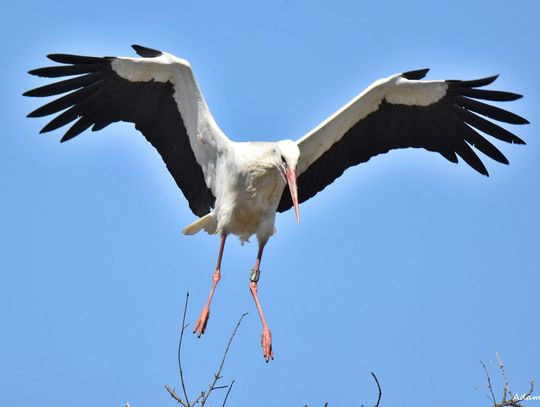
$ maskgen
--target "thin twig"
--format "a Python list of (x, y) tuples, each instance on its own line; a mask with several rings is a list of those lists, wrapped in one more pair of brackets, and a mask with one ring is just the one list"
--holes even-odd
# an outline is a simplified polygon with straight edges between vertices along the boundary
[(240, 318), (229, 340), (224, 352), (218, 371), (214, 375), (213, 382), (209, 386), (207, 392), (201, 392), (201, 396), (196, 400), (198, 401), (201, 397), (201, 406), (204, 406), (206, 402), (212, 391), (216, 389), (215, 385), (216, 385), (217, 381), (222, 377), (221, 372), (225, 362), (229, 349), (243, 318), (248, 314), (244, 313)]
[(378, 389), (378, 398), (376, 403), (374, 407), (379, 407), (379, 404), (382, 397), (382, 392), (380, 384), (376, 376), (372, 371), (371, 374), (373, 377), (377, 385)]
[(233, 378), (233, 380), (229, 386), (227, 387), (229, 387), (224, 399), (222, 406), (223, 407), (225, 407), (228, 397), (231, 391), (235, 381)]
[(191, 406), (185, 403), (175, 392), (170, 386), (166, 385), (164, 385), (165, 388), (172, 398), (174, 399), (180, 404), (185, 407), (191, 407)]
[(214, 376), (213, 380), (208, 387), (208, 391), (201, 391), (199, 395), (192, 404), (189, 401), (183, 373), (181, 353), (183, 340), (184, 331), (188, 325), (185, 321), (187, 312), (189, 292), (186, 292), (186, 298), (183, 313), (181, 329), (177, 355), (180, 375), (180, 380), (182, 387), (185, 400), (180, 397), (170, 386), (166, 385), (164, 386), (171, 397), (184, 407), (192, 407), (196, 405), (200, 402), (201, 407), (204, 407), (210, 395), (213, 390), (222, 389), (229, 387), (224, 400), (223, 405), (224, 406), (231, 391), (234, 381), (228, 386), (217, 386), (217, 382), (222, 378), (221, 373), (232, 342), (243, 319), (248, 314), (246, 313), (242, 314), (233, 331), (230, 337), (226, 347), (218, 369)]
[(481, 365), (482, 365), (486, 375), (488, 383), (488, 387), (490, 391), (491, 395), (491, 400), (486, 394), (486, 397), (492, 401), (494, 405), (496, 404), (496, 400), (495, 397), (491, 383), (491, 380), (489, 374), (485, 365), (482, 361), (480, 361)]
[(171, 387), (165, 384), (165, 388), (173, 399), (174, 399), (184, 407), (191, 407), (188, 397), (184, 379), (183, 374), (183, 370), (181, 360), (181, 352), (184, 332), (187, 326), (185, 322), (188, 304), (189, 292), (186, 292), (186, 298), (184, 306), (180, 337), (179, 341), (177, 354), (181, 385), (182, 387), (185, 400), (181, 399)]
[(205, 395), (205, 391), (201, 391), (201, 392), (197, 398), (195, 400), (193, 404), (193, 406), (197, 404)]
[(508, 393), (512, 399), (513, 395), (511, 391), (508, 378), (507, 378), (504, 366), (504, 363), (501, 358), (497, 351), (495, 351), (496, 359), (497, 357), (498, 366), (501, 372), (501, 374), (505, 382), (504, 388), (503, 389), (503, 393), (502, 402), (508, 401), (506, 399)]
[(523, 404), (520, 403), (520, 401), (526, 401), (529, 396), (533, 393), (534, 389), (534, 381), (530, 382), (531, 387), (527, 393), (520, 397), (518, 396), (519, 400), (514, 400), (515, 395), (511, 397), (513, 398), (509, 400), (504, 400), (499, 403), (494, 404), (494, 407), (523, 407)]
[(184, 331), (187, 326), (185, 323), (185, 320), (187, 311), (189, 295), (189, 293), (187, 290), (184, 308), (182, 321), (182, 325), (179, 342), (177, 355), (178, 359), (178, 363), (180, 375), (180, 379), (183, 392), (187, 405), (187, 406), (191, 406), (190, 405), (183, 375), (183, 371), (181, 361), (181, 351)]

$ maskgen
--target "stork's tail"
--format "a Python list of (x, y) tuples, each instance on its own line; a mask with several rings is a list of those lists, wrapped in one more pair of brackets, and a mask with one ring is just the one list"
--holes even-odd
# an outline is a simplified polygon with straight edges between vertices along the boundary
[(210, 213), (198, 219), (194, 222), (184, 228), (183, 233), (187, 235), (192, 235), (197, 233), (203, 229), (210, 234), (216, 234), (216, 223), (212, 213)]

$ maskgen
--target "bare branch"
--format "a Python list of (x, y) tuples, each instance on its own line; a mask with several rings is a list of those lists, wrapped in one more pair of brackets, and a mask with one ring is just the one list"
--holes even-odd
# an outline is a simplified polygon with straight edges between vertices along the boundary
[(201, 392), (197, 398), (195, 400), (193, 404), (193, 406), (197, 404), (205, 395), (205, 391), (201, 391)]
[(182, 350), (183, 338), (184, 332), (188, 325), (186, 322), (186, 318), (189, 296), (189, 292), (186, 292), (186, 298), (184, 306), (177, 356), (180, 375), (180, 380), (183, 392), (184, 398), (180, 397), (170, 386), (166, 385), (164, 387), (173, 399), (184, 407), (193, 407), (199, 403), (204, 406), (210, 395), (213, 390), (228, 388), (223, 404), (224, 407), (231, 390), (234, 382), (234, 379), (230, 386), (218, 386), (217, 383), (222, 378), (221, 373), (227, 356), (232, 342), (243, 319), (248, 314), (246, 313), (242, 314), (233, 331), (230, 337), (226, 347), (218, 369), (216, 373), (214, 373), (213, 381), (208, 386), (208, 391), (201, 391), (199, 395), (192, 404), (189, 400), (183, 373), (181, 352)]
[(379, 407), (379, 404), (382, 397), (382, 392), (380, 384), (376, 376), (372, 371), (371, 374), (373, 377), (377, 385), (378, 389), (378, 398), (376, 403), (374, 407)]
[[(488, 382), (487, 386), (489, 389), (491, 394), (491, 398), (486, 395), (487, 398), (493, 403), (491, 407), (523, 407), (523, 403), (522, 405), (521, 402), (527, 400), (534, 390), (534, 381), (530, 381), (530, 388), (529, 392), (524, 394), (521, 396), (513, 394), (510, 388), (509, 382), (502, 359), (499, 354), (495, 352), (497, 359), (498, 367), (504, 382), (503, 392), (501, 401), (497, 402), (495, 398), (491, 382), (491, 380), (486, 367), (484, 363), (480, 361), (484, 369)], [(512, 398), (507, 399), (508, 395)]]
[(229, 388), (226, 394), (223, 402), (222, 407), (225, 407), (228, 397), (231, 391), (235, 381), (234, 379), (228, 387), (230, 387)]
[(183, 389), (183, 393), (186, 401), (187, 406), (191, 406), (190, 405), (187, 392), (184, 379), (182, 366), (181, 361), (181, 351), (184, 332), (187, 326), (185, 322), (186, 315), (187, 311), (189, 295), (188, 290), (186, 293), (186, 298), (184, 308), (182, 321), (182, 325), (179, 342), (177, 355), (182, 389)]
[(494, 405), (495, 403), (496, 405), (496, 401), (492, 386), (491, 381), (489, 374), (485, 365), (482, 361), (480, 361), (481, 365), (482, 365), (486, 375), (488, 383), (488, 387), (490, 391), (491, 395), (491, 398), (486, 395), (486, 397), (492, 401)]
[(219, 367), (217, 371), (214, 375), (213, 382), (209, 385), (207, 393), (202, 392), (201, 395), (202, 396), (201, 401), (201, 406), (204, 406), (206, 402), (212, 391), (216, 389), (216, 385), (219, 379), (222, 378), (221, 373), (223, 367), (230, 347), (232, 342), (241, 323), (243, 319), (248, 313), (244, 313), (240, 318), (228, 342), (226, 347)]
[(520, 396), (516, 395), (511, 397), (513, 398), (509, 400), (504, 400), (499, 403), (494, 404), (494, 407), (507, 407), (505, 406), (514, 407), (525, 407), (519, 402), (522, 401), (526, 401), (529, 396), (533, 393), (534, 389), (534, 381), (531, 381), (530, 384), (531, 387), (527, 393), (520, 397)]
[(188, 304), (189, 292), (186, 292), (186, 298), (184, 306), (180, 337), (179, 341), (177, 354), (181, 385), (182, 387), (185, 400), (181, 399), (171, 387), (165, 384), (165, 388), (172, 398), (176, 400), (180, 404), (185, 407), (191, 407), (188, 397), (184, 379), (183, 374), (183, 370), (181, 360), (181, 353), (183, 338), (184, 331), (187, 326), (185, 322)]
[(186, 402), (181, 399), (175, 392), (174, 390), (169, 387), (171, 386), (165, 385), (164, 387), (173, 399), (174, 399), (180, 404), (185, 407), (191, 407), (190, 405), (186, 404)]

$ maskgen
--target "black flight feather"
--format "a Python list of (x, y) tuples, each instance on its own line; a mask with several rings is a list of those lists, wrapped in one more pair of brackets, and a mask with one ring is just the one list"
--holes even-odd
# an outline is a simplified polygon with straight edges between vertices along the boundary
[(132, 47), (136, 52), (139, 56), (147, 58), (152, 58), (161, 56), (163, 54), (162, 51), (157, 50), (150, 48), (149, 48), (134, 44)]
[[(349, 167), (364, 162), (377, 155), (386, 153), (393, 149), (412, 147), (437, 152), (450, 161), (456, 163), (458, 156), (475, 170), (488, 177), (488, 170), (472, 148), (503, 164), (509, 163), (504, 154), (491, 143), (478, 131), (503, 141), (524, 145), (524, 141), (509, 131), (481, 116), (512, 124), (527, 124), (527, 120), (513, 113), (477, 100), (508, 101), (519, 99), (521, 95), (509, 92), (476, 89), (490, 84), (497, 79), (497, 75), (470, 81), (451, 80), (445, 81), (448, 87), (445, 95), (436, 102), (425, 106), (394, 104), (383, 100), (376, 110), (357, 122), (337, 141), (304, 171), (297, 178), (299, 202), (303, 202), (312, 197), (331, 183)], [(289, 209), (292, 205), (290, 194), (285, 190), (278, 207), (278, 211), (282, 212)], [(425, 76), (427, 69), (401, 73), (405, 79), (418, 80)]]
[[(29, 72), (33, 75), (56, 78), (64, 76), (81, 75), (34, 89), (24, 93), (25, 96), (42, 96), (63, 95), (30, 113), (28, 117), (39, 117), (60, 113), (41, 129), (41, 133), (48, 132), (68, 124), (73, 123), (61, 139), (63, 143), (90, 128), (95, 131), (101, 129), (114, 122), (121, 121), (134, 123), (136, 127), (158, 151), (177, 184), (184, 194), (192, 211), (198, 216), (205, 216), (214, 205), (215, 198), (206, 184), (202, 170), (196, 160), (190, 144), (183, 120), (173, 96), (174, 88), (172, 82), (138, 82), (125, 79), (116, 74), (111, 65), (114, 57), (94, 57), (63, 54), (50, 54), (48, 58), (63, 65), (34, 69)], [(161, 55), (160, 51), (138, 46), (133, 47), (140, 56), (150, 58)]]

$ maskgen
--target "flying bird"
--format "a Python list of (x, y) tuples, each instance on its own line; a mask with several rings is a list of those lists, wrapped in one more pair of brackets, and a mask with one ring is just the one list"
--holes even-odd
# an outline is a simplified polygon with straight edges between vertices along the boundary
[(87, 130), (97, 131), (116, 121), (131, 122), (157, 150), (198, 219), (184, 229), (185, 234), (191, 235), (203, 230), (221, 237), (217, 261), (209, 296), (193, 330), (199, 336), (205, 332), (210, 313), (210, 304), (221, 275), (221, 262), (227, 235), (236, 235), (243, 242), (256, 235), (258, 242), (258, 253), (250, 277), (249, 287), (262, 323), (262, 353), (267, 363), (273, 356), (272, 337), (258, 297), (258, 285), (263, 248), (274, 232), (275, 214), (293, 208), (299, 222), (299, 204), (314, 196), (341, 175), (348, 168), (394, 149), (413, 147), (436, 152), (455, 164), (459, 157), (475, 170), (487, 177), (488, 171), (472, 147), (496, 161), (508, 165), (508, 160), (485, 136), (490, 136), (509, 143), (525, 144), (523, 140), (489, 119), (512, 124), (527, 124), (527, 120), (513, 113), (480, 101), (514, 101), (522, 96), (514, 93), (481, 89), (496, 80), (497, 76), (473, 80), (423, 80), (429, 69), (409, 71), (378, 80), (335, 113), (298, 140), (284, 140), (276, 142), (240, 142), (229, 139), (218, 127), (201, 92), (188, 61), (154, 49), (132, 45), (139, 57), (96, 57), (53, 53), (47, 57), (60, 65), (30, 70), (30, 74), (49, 78), (72, 77), (28, 91), (23, 95), (41, 97), (64, 95), (29, 113), (28, 117), (41, 117), (60, 113), (40, 130), (47, 133), (74, 121), (60, 141), (67, 141)]

